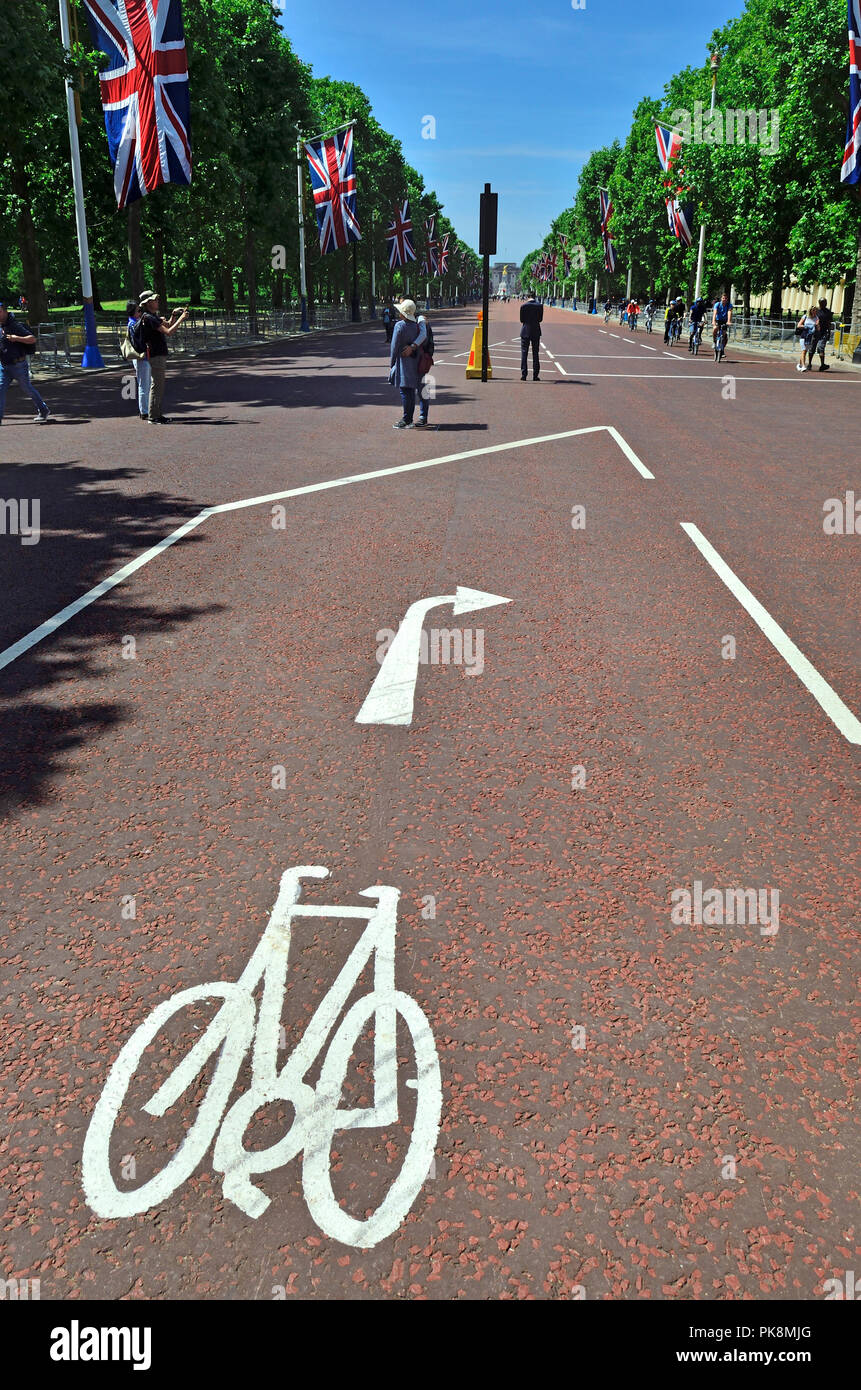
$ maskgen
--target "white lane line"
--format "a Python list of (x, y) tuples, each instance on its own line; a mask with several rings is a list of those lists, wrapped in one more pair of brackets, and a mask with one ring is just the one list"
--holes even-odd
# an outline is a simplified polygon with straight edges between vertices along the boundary
[(0, 656), (0, 670), (9, 665), (25, 652), (69, 621), (80, 612), (140, 569), (169, 547), (187, 535), (217, 510), (209, 506), (159, 542), (98, 584), (2, 652)]
[(663, 350), (663, 355), (670, 357), (673, 360), (679, 360), (674, 353)]
[(559, 372), (564, 376), (567, 376), (568, 374), (566, 370), (558, 360), (554, 359), (554, 364)]
[(598, 331), (605, 336), (608, 336), (607, 332), (608, 331), (604, 329), (599, 329)]
[(615, 428), (611, 426), (606, 428), (614, 439), (622, 451), (642, 477), (650, 480), (654, 480), (654, 476), (642, 462), (627, 442)]
[(614, 426), (597, 425), (495, 445), (339, 478), (286, 490), (207, 507), (152, 547), (111, 575), (0, 653), (0, 670), (7, 666), (69, 621), (80, 612), (129, 577), (213, 515), (235, 511), (360, 483), (440, 466), (444, 464), (596, 433), (608, 432), (643, 478), (653, 478)]
[(609, 333), (608, 336), (610, 336), (614, 338), (620, 338), (620, 335), (615, 333)]
[[(641, 380), (663, 379), (672, 380), (680, 383), (688, 381), (721, 383), (721, 377), (703, 372), (674, 373), (616, 372), (609, 373), (593, 371), (586, 368), (586, 376), (597, 378)], [(736, 374), (736, 380), (741, 383), (756, 382), (796, 384), (795, 376), (770, 377), (744, 376)], [(843, 384), (861, 386), (861, 375), (855, 378), (827, 376), (827, 382), (832, 386)], [(595, 355), (593, 361), (615, 360), (615, 355)], [(435, 358), (435, 365), (459, 366), (463, 364), (441, 362)], [(825, 382), (815, 389), (820, 390), (825, 389)], [(503, 367), (502, 370), (511, 370)]]
[(808, 690), (837, 728), (850, 743), (861, 744), (861, 723), (758, 600), (729, 567), (694, 523), (682, 522), (681, 526), (719, 577)]
[(652, 347), (647, 344), (642, 343), (638, 345), (645, 350), (656, 352), (658, 351), (656, 348)]

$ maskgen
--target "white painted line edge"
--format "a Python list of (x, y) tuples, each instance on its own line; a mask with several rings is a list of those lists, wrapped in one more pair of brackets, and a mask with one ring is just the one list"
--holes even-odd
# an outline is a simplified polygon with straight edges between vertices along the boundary
[(861, 722), (852, 712), (751, 592), (735, 574), (695, 524), (681, 521), (680, 525), (718, 576), (742, 606), (841, 733), (852, 744), (861, 745)]
[(647, 470), (613, 426), (597, 425), (482, 448), (330, 480), (283, 491), (211, 506), (204, 509), (155, 545), (119, 569), (0, 653), (0, 671), (69, 621), (84, 609), (129, 577), (213, 515), (230, 512), (363, 482), (426, 469), (440, 465), (589, 434), (606, 432), (610, 434), (628, 459), (642, 476), (652, 479), (653, 475)]

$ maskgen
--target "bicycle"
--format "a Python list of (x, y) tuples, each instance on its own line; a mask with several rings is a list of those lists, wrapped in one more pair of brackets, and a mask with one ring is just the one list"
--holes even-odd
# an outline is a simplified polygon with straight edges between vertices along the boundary
[(609, 308), (605, 308), (604, 315), (604, 320), (605, 324), (609, 323), (610, 318), (611, 314), (611, 309)]
[(702, 337), (702, 320), (700, 320), (692, 325), (691, 323), (688, 348), (690, 353), (697, 357), (700, 348)]
[[(82, 1160), (83, 1188), (90, 1207), (102, 1219), (128, 1218), (163, 1203), (194, 1171), (214, 1140), (213, 1167), (223, 1175), (223, 1195), (254, 1220), (266, 1210), (271, 1200), (250, 1181), (252, 1176), (282, 1166), (303, 1152), (302, 1185), (309, 1212), (325, 1234), (345, 1245), (372, 1248), (399, 1228), (430, 1172), (441, 1117), (442, 1095), (439, 1062), (431, 1027), (416, 1001), (394, 988), (398, 888), (376, 885), (359, 894), (377, 901), (374, 907), (297, 905), (303, 878), (327, 878), (329, 870), (321, 866), (301, 866), (282, 873), (277, 899), (262, 937), (237, 982), (219, 981), (182, 990), (158, 1005), (126, 1041), (110, 1071), (86, 1132)], [(161, 1118), (219, 1054), (197, 1115), (164, 1168), (135, 1191), (119, 1191), (110, 1173), (111, 1137), (131, 1082), (147, 1048), (170, 1019), (186, 1006), (215, 998), (223, 1003), (201, 1036), (142, 1109)], [(377, 1210), (362, 1221), (341, 1209), (332, 1188), (331, 1149), (335, 1133), (362, 1128), (393, 1127), (398, 1121), (397, 1017), (407, 1024), (416, 1061), (415, 1111), (408, 1147), (400, 1172)], [(368, 923), (281, 1070), (277, 1058), (293, 918), (365, 918)], [(373, 1105), (364, 1108), (338, 1109), (354, 1046), (373, 1017)], [(267, 1149), (247, 1150), (241, 1141), (257, 1109), (273, 1101), (289, 1101), (296, 1113), (286, 1134)], [(373, 988), (350, 1007), (330, 1041), (338, 1017), (372, 956)], [(250, 1088), (226, 1109), (240, 1070), (250, 1052)], [(316, 1086), (303, 1080), (325, 1051)], [(263, 986), (258, 1016), (253, 993), (262, 979)]]
[(671, 345), (681, 341), (683, 324), (681, 316), (677, 316), (673, 321), (671, 327)]
[(648, 333), (652, 333), (653, 329), (653, 316), (651, 313), (647, 312), (645, 316), (645, 331)]
[(718, 324), (714, 337), (714, 355), (715, 361), (719, 363), (723, 359), (727, 341), (727, 325), (724, 321), (723, 323)]
[(629, 328), (631, 332), (636, 331), (638, 324), (638, 314), (629, 314)]

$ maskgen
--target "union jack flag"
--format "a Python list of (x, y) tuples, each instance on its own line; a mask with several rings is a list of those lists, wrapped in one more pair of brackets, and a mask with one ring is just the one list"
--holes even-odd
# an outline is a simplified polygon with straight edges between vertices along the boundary
[(850, 71), (849, 110), (845, 151), (841, 172), (841, 182), (853, 184), (861, 181), (861, 75), (859, 71), (859, 46), (861, 42), (861, 0), (849, 0), (848, 13)]
[(87, 20), (96, 47), (109, 58), (109, 67), (100, 73), (100, 90), (118, 207), (124, 207), (166, 183), (191, 184), (190, 105), (186, 49), (180, 0), (84, 0)]
[(692, 245), (693, 204), (682, 205), (677, 198), (672, 201), (672, 217), (674, 234), (687, 248)]
[(389, 268), (393, 270), (417, 258), (412, 241), (412, 225), (408, 200), (404, 200), (401, 207), (395, 209), (392, 223), (388, 229), (386, 235), (389, 248)]
[(613, 213), (613, 206), (608, 192), (599, 189), (601, 230), (605, 256), (605, 269), (609, 272), (614, 272), (616, 267), (616, 258), (612, 235), (609, 231), (609, 222)]
[(441, 276), (445, 275), (448, 270), (449, 256), (450, 255), (449, 248), (450, 233), (444, 234), (441, 242), (438, 246), (437, 259), (437, 273)]
[(682, 138), (679, 132), (671, 130), (656, 123), (655, 130), (658, 155), (662, 167), (665, 172), (670, 171), (670, 166), (681, 150), (682, 144)]
[(563, 234), (559, 234), (559, 239), (562, 249), (562, 276), (567, 279), (571, 273), (572, 265), (570, 257), (567, 250), (568, 236)]
[(431, 214), (426, 221), (425, 226), (427, 241), (427, 248), (425, 258), (425, 266), (427, 274), (433, 278), (437, 273), (437, 256), (438, 244), (435, 237), (436, 214)]
[(354, 166), (353, 131), (351, 126), (328, 137), (306, 142), (305, 148), (310, 170), (319, 235), (321, 255), (362, 239), (356, 213), (357, 183)]

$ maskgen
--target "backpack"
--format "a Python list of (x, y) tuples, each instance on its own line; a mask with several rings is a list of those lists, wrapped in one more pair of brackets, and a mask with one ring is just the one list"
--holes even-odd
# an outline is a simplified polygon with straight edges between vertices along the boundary
[(144, 336), (144, 325), (143, 318), (140, 318), (128, 332), (128, 338), (136, 354), (140, 357), (146, 356), (146, 344)]

